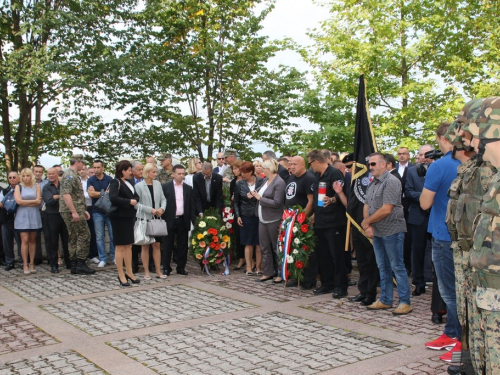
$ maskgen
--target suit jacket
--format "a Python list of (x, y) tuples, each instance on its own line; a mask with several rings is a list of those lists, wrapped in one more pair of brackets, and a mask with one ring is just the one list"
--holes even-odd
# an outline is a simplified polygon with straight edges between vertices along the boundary
[[(144, 180), (135, 185), (135, 189), (140, 198), (141, 203), (137, 205), (140, 205), (142, 209), (143, 214), (141, 217), (151, 221), (153, 215), (151, 214), (152, 204), (151, 195), (148, 186)], [(157, 180), (153, 180), (153, 190), (155, 206), (154, 208), (157, 209), (162, 208), (164, 212), (166, 211), (167, 201), (165, 197), (163, 192), (161, 183)]]
[(205, 179), (203, 173), (198, 173), (193, 176), (193, 189), (195, 200), (196, 214), (198, 215), (203, 212), (208, 208), (213, 207), (217, 208), (218, 211), (222, 212), (223, 202), (223, 193), (222, 189), (223, 183), (223, 179), (220, 175), (213, 173), (211, 177), (210, 196), (210, 203), (207, 198), (207, 194), (205, 184)]
[(135, 207), (130, 204), (130, 200), (134, 199), (139, 203), (139, 196), (136, 191), (132, 192), (123, 180), (115, 178), (110, 182), (109, 189), (109, 198), (112, 204), (111, 210), (109, 214), (110, 217), (119, 217), (123, 218), (128, 217), (136, 217), (136, 212)]
[[(262, 219), (267, 222), (273, 222), (282, 219), (283, 214), (286, 185), (285, 181), (278, 175), (277, 175), (267, 187), (257, 204), (255, 208), (255, 215), (258, 216), (259, 205), (261, 208)], [(265, 184), (268, 178), (266, 178), (261, 186)]]
[[(168, 202), (166, 211), (162, 216), (165, 221), (166, 221), (168, 230), (173, 227), (176, 214), (176, 202), (174, 185), (174, 181), (169, 181), (162, 185), (162, 190), (167, 202)], [(184, 212), (184, 221), (186, 228), (190, 229), (191, 223), (194, 225), (196, 219), (195, 204), (195, 199), (194, 195), (193, 190), (188, 184), (183, 183), (183, 190)]]
[(278, 164), (278, 174), (283, 180), (286, 184), (288, 178), (290, 175), (289, 171), (284, 167), (280, 164)]
[(413, 166), (407, 168), (405, 172), (407, 178), (405, 188), (405, 197), (409, 202), (409, 206), (408, 223), (414, 225), (418, 225), (422, 224), (429, 214), (428, 211), (421, 210), (419, 199), (424, 186), (425, 178), (417, 175), (417, 167)]
[[(408, 162), (408, 166), (405, 169), (403, 175), (400, 175), (401, 179), (402, 187), (403, 192), (405, 189), (406, 178), (408, 170), (410, 167), (414, 166), (414, 164), (410, 162)], [(399, 166), (400, 166), (399, 162), (397, 162), (395, 168), (397, 173), (398, 172), (399, 174)]]

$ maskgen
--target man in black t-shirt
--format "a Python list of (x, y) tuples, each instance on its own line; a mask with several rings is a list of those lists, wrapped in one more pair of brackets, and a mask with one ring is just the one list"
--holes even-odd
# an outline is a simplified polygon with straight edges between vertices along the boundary
[(285, 207), (287, 208), (296, 205), (300, 205), (306, 212), (306, 216), (311, 216), (313, 209), (312, 205), (313, 203), (313, 190), (316, 179), (314, 175), (305, 169), (305, 160), (300, 156), (295, 156), (290, 159), (289, 164), (291, 174), (287, 182), (285, 200)]

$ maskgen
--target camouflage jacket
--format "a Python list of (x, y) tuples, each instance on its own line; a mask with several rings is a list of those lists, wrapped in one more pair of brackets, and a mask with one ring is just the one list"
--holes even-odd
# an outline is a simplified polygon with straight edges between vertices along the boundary
[(472, 247), (472, 241), (473, 233), (472, 229), (474, 220), (480, 212), (480, 206), (483, 195), (487, 192), (488, 184), (492, 176), (496, 171), (489, 162), (485, 162), (479, 157), (475, 155), (463, 164), (460, 165), (457, 170), (457, 177), (452, 183), (448, 192), (450, 199), (448, 203), (446, 220), (452, 240), (456, 241), (460, 241), (462, 250), (467, 251)]
[(69, 194), (71, 197), (76, 210), (79, 215), (83, 215), (86, 210), (85, 198), (81, 181), (80, 177), (72, 168), (68, 168), (62, 177), (60, 184), (60, 194), (61, 198), (59, 204), (59, 212), (63, 213), (67, 212), (71, 212), (64, 201), (63, 196), (65, 194)]
[(228, 165), (224, 172), (223, 178), (229, 178), (227, 179), (232, 180), (234, 177), (233, 171), (231, 166)]
[(487, 276), (486, 283), (481, 283), (477, 285), (476, 294), (476, 300), (479, 307), (486, 310), (500, 311), (500, 288), (493, 285), (486, 285), (490, 283), (494, 284), (500, 277), (500, 173), (496, 173), (492, 178), (487, 192), (483, 197), (480, 214), (475, 222), (475, 228), (473, 241), (474, 245), (470, 257), (471, 264), (474, 268), (475, 273), (481, 273)]
[(172, 170), (167, 172), (165, 169), (160, 167), (157, 174), (156, 180), (163, 184), (169, 181), (173, 180), (173, 174)]

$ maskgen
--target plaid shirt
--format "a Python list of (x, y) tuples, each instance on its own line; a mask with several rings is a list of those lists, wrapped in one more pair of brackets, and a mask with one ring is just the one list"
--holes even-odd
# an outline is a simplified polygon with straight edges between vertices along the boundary
[(401, 182), (386, 170), (379, 178), (374, 178), (368, 187), (366, 193), (366, 203), (368, 206), (369, 216), (372, 215), (385, 204), (389, 204), (393, 205), (392, 212), (385, 218), (373, 224), (374, 234), (377, 237), (383, 237), (406, 231), (406, 226), (403, 209), (401, 203)]

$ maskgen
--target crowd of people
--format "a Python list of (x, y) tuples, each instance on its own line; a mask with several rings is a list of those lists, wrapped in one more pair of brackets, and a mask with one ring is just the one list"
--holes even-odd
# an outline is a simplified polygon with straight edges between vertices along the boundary
[[(357, 293), (348, 300), (374, 311), (393, 308), (393, 287), (397, 288), (398, 304), (391, 314), (404, 315), (412, 312), (411, 297), (421, 296), (432, 285), (431, 320), (438, 325), (446, 317), (443, 335), (425, 344), (430, 350), (450, 349), (439, 358), (447, 362), (469, 350), (471, 366), (477, 374), (500, 373), (500, 336), (498, 259), (500, 220), (500, 178), (496, 171), (500, 164), (500, 98), (468, 102), (454, 123), (441, 123), (436, 129), (436, 140), (440, 153), (431, 145), (421, 145), (414, 164), (410, 162), (410, 150), (404, 146), (398, 149), (397, 156), (375, 152), (363, 161), (354, 161), (352, 153), (343, 156), (328, 150), (312, 150), (304, 156), (298, 155), (277, 157), (273, 151), (263, 152), (261, 160), (241, 161), (236, 150), (228, 149), (216, 155), (217, 167), (193, 157), (188, 168), (172, 162), (172, 154), (165, 153), (158, 160), (149, 156), (145, 162), (122, 160), (115, 165), (114, 178), (106, 174), (103, 160), (95, 160), (87, 167), (83, 155), (72, 155), (68, 170), (57, 166), (48, 169), (43, 180), (44, 167), (40, 165), (8, 174), (9, 186), (2, 190), (0, 199), (12, 193), (18, 208), (14, 214), (1, 207), (3, 253), (0, 258), (7, 272), (15, 267), (14, 241), (17, 242), (19, 264), (25, 274), (34, 273), (42, 260), (41, 235), (45, 238), (46, 253), (52, 272), (57, 273), (63, 264), (75, 274), (91, 274), (96, 271), (88, 266), (87, 258), (99, 268), (111, 263), (116, 264), (120, 286), (141, 282), (136, 275), (142, 262), (145, 280), (150, 280), (153, 271), (160, 280), (169, 277), (175, 262), (177, 275), (187, 275), (188, 237), (192, 224), (210, 208), (222, 212), (224, 184), (228, 185), (235, 218), (234, 270), (242, 270), (258, 282), (283, 283), (278, 264), (277, 239), (284, 209), (300, 204), (309, 218), (318, 242), (304, 271), (303, 289), (313, 289), (315, 295), (331, 293), (336, 300), (348, 296), (348, 287), (357, 285), (349, 280), (354, 255), (360, 272)], [(362, 222), (353, 224), (346, 242), (352, 167), (365, 164), (369, 171)], [(135, 221), (163, 218), (167, 231), (149, 244), (136, 244)], [(97, 203), (108, 195), (110, 209), (106, 213)], [(466, 373), (467, 366), (450, 366), (449, 373)], [(109, 253), (105, 245), (105, 228), (109, 233)], [(287, 287), (297, 287), (297, 280), (288, 280)]]

